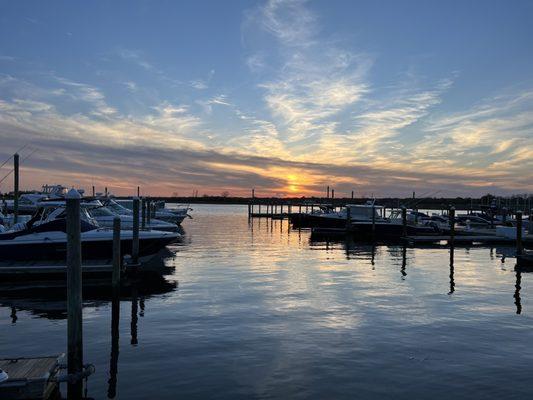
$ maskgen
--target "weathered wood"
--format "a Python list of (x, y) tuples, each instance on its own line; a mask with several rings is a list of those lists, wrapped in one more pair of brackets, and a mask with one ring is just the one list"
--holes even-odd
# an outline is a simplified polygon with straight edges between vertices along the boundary
[(521, 255), (523, 251), (522, 238), (522, 212), (517, 210), (516, 215), (516, 251), (517, 255)]
[(113, 219), (113, 261), (112, 284), (113, 288), (118, 288), (120, 284), (121, 254), (121, 220), (118, 216)]
[(132, 263), (137, 264), (139, 260), (139, 198), (133, 198), (133, 223), (132, 246)]
[(64, 356), (53, 356), (34, 358), (24, 358), (0, 359), (0, 368), (8, 373), (9, 379), (0, 385), (0, 398), (13, 400), (32, 399), (47, 399), (57, 388), (57, 383), (54, 379), (59, 371), (59, 359)]
[(146, 206), (147, 214), (147, 218), (146, 222), (148, 226), (149, 225), (151, 224), (151, 201), (148, 197), (148, 199), (146, 199)]
[[(67, 311), (68, 319), (67, 324), (68, 336), (67, 340), (68, 344), (68, 373), (74, 375), (83, 373), (83, 346), (82, 323), (82, 281), (81, 258), (81, 236), (80, 203), (81, 196), (75, 189), (71, 189), (67, 195), (66, 201), (67, 223)], [(68, 386), (68, 399), (78, 400), (82, 398), (83, 384), (83, 380), (79, 379), (75, 381), (69, 381)]]
[(407, 211), (406, 207), (402, 207), (402, 217), (403, 235), (404, 237), (407, 236)]
[(18, 221), (19, 199), (19, 155), (17, 152), (14, 156), (14, 210), (14, 214), (13, 223), (17, 223)]
[(146, 229), (146, 201), (143, 197), (141, 200), (141, 229), (144, 230)]
[(452, 242), (453, 242), (455, 235), (455, 208), (453, 207), (451, 207), (449, 211), (449, 217), (450, 233), (450, 237)]

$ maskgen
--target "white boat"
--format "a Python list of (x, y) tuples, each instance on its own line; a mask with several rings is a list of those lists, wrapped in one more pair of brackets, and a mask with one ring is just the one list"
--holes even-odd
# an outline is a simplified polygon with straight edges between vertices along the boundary
[[(162, 210), (160, 204), (158, 209), (156, 205), (155, 214), (153, 210), (151, 215), (153, 215), (157, 219), (177, 224), (181, 224), (185, 218), (193, 218), (187, 213), (192, 209), (188, 207), (180, 207), (175, 209), (163, 208)], [(115, 202), (121, 206), (131, 211), (133, 207), (133, 201), (130, 199), (116, 199)]]
[[(99, 226), (111, 228), (113, 227), (113, 221), (116, 216), (120, 216), (122, 229), (131, 230), (133, 229), (134, 216), (132, 211), (121, 206), (111, 199), (101, 201), (97, 200), (87, 203), (81, 203), (88, 209), (88, 213), (98, 222)], [(151, 230), (168, 231), (173, 232), (178, 230), (179, 228), (177, 224), (157, 219), (151, 219), (149, 223), (146, 220), (145, 227)], [(139, 225), (141, 225), (141, 216), (139, 216)]]
[[(67, 239), (66, 230), (66, 210), (65, 203), (50, 202), (43, 204), (28, 222), (16, 224), (11, 230), (0, 233), (0, 260), (38, 260), (64, 258), (66, 254)], [(81, 227), (82, 257), (87, 259), (112, 258), (113, 230), (98, 227), (97, 223), (89, 214), (86, 207), (80, 207)], [(139, 255), (147, 255), (156, 253), (168, 244), (180, 239), (181, 235), (175, 232), (149, 231), (141, 230), (139, 234)], [(122, 254), (131, 254), (133, 234), (132, 230), (121, 230), (121, 248)]]

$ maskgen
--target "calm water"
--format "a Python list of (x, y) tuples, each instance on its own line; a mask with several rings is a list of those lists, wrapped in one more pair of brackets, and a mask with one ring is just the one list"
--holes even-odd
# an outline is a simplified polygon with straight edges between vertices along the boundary
[[(421, 249), (363, 245), (343, 241), (333, 242), (311, 240), (309, 231), (288, 230), (287, 221), (256, 221), (249, 226), (244, 206), (194, 206), (194, 219), (183, 223), (188, 237), (182, 245), (174, 247), (177, 255), (164, 261), (173, 269), (154, 289), (145, 283), (121, 300), (119, 339), (112, 358), (111, 303), (105, 295), (87, 296), (84, 312), (85, 361), (96, 365), (96, 373), (88, 381), (88, 396), (101, 400), (114, 395), (123, 399), (222, 398), (226, 399), (275, 398), (285, 399), (422, 398), (530, 398), (533, 394), (533, 274), (516, 274), (512, 257), (501, 263), (501, 254), (509, 250), (494, 248), (456, 248), (451, 269), (449, 248)], [(0, 357), (63, 353), (66, 348), (66, 326), (64, 302), (53, 298), (43, 304), (37, 292), (15, 298), (0, 292)], [(118, 354), (117, 375), (110, 373)]]

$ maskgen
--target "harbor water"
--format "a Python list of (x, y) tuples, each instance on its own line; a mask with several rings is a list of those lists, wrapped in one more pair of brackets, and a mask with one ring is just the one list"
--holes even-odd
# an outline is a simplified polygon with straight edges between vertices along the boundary
[[(313, 238), (308, 230), (290, 230), (287, 221), (260, 219), (248, 220), (246, 206), (195, 205), (192, 219), (183, 223), (186, 234), (183, 243), (170, 247), (176, 254), (163, 259), (168, 269), (163, 281), (135, 283), (121, 298), (118, 337), (112, 347), (111, 297), (104, 293), (84, 293), (84, 359), (96, 366), (96, 373), (89, 378), (87, 396), (96, 399), (275, 399), (411, 399), (416, 398), (449, 399), (520, 399), (533, 397), (533, 273), (516, 273), (513, 249), (493, 247), (456, 247), (451, 255), (446, 247), (409, 248), (363, 244), (341, 238)], [(2, 283), (0, 290), (0, 358), (59, 354), (66, 351), (67, 325), (63, 287), (49, 283), (38, 289)]]

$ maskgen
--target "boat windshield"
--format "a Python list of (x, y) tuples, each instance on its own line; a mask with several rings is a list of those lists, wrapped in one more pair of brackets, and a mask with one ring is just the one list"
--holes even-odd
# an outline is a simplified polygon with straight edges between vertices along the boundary
[(127, 208), (119, 204), (114, 201), (109, 201), (106, 206), (107, 208), (116, 213), (122, 215), (131, 215), (133, 212)]
[(115, 216), (116, 214), (114, 213), (106, 207), (94, 207), (96, 208), (87, 209), (88, 213), (94, 218), (101, 217)]

